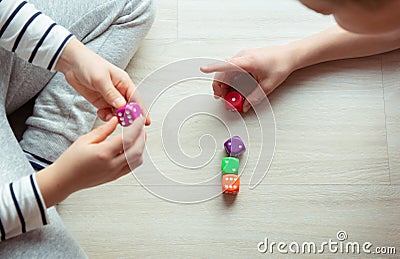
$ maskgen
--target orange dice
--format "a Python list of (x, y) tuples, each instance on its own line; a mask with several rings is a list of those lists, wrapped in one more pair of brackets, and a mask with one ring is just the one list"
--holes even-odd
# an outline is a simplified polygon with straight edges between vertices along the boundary
[(223, 174), (222, 177), (222, 189), (223, 193), (232, 194), (236, 194), (239, 192), (240, 186), (240, 178), (238, 175), (234, 174)]

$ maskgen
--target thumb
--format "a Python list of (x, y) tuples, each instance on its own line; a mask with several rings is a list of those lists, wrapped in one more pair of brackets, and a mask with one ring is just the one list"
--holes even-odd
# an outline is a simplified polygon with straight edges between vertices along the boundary
[(126, 104), (126, 100), (125, 99), (121, 94), (115, 87), (111, 80), (111, 79), (100, 89), (100, 93), (103, 97), (106, 102), (111, 105), (115, 108), (119, 108), (125, 105)]
[(251, 64), (247, 58), (245, 57), (236, 57), (238, 58), (234, 58), (223, 61), (218, 62), (204, 66), (203, 65), (200, 69), (203, 73), (224, 72), (229, 72), (238, 71), (242, 72), (241, 68), (247, 72), (249, 72)]
[(86, 141), (90, 143), (99, 143), (105, 140), (115, 129), (118, 123), (118, 119), (114, 116), (111, 120), (93, 130), (84, 136)]
[(246, 98), (246, 99), (243, 104), (243, 112), (245, 112), (246, 113), (250, 108), (255, 106), (261, 102), (265, 97), (266, 99), (266, 94), (263, 89), (259, 86), (251, 92)]

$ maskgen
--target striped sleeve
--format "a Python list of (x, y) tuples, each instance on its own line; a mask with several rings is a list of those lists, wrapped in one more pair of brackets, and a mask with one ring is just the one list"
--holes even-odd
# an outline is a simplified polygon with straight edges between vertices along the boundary
[(49, 70), (53, 70), (63, 49), (73, 36), (67, 29), (57, 24), (50, 18), (39, 11), (31, 4), (21, 0), (0, 0), (0, 46), (15, 53), (23, 59), (35, 65), (43, 67)]
[(34, 175), (30, 175), (22, 178), (20, 180), (0, 187), (0, 229), (1, 241), (2, 241), (40, 227), (48, 224), (48, 217), (43, 199), (37, 185)]

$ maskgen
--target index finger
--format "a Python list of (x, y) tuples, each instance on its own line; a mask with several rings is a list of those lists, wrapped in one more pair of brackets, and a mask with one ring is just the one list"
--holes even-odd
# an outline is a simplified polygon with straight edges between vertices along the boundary
[(240, 71), (239, 65), (239, 67), (235, 65), (234, 59), (231, 59), (231, 60), (215, 62), (215, 63), (210, 64), (200, 67), (200, 70), (204, 73), (224, 72)]
[(152, 123), (151, 122), (149, 114), (144, 102), (144, 101), (138, 90), (136, 86), (133, 85), (133, 82), (132, 85), (129, 89), (131, 89), (128, 91), (129, 101), (133, 101), (137, 103), (140, 107), (142, 110), (142, 115), (145, 116), (146, 122), (145, 120), (145, 125), (148, 126)]

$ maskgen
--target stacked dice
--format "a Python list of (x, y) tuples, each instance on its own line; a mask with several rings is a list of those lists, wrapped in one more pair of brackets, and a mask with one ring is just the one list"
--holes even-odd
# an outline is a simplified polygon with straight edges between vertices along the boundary
[(118, 109), (117, 108), (116, 114), (119, 124), (124, 127), (130, 126), (133, 122), (137, 118), (142, 116), (142, 112), (140, 106), (133, 102), (131, 102), (126, 105), (125, 106)]
[(224, 144), (225, 149), (229, 156), (222, 159), (221, 171), (222, 169), (222, 189), (223, 193), (234, 194), (238, 194), (240, 187), (240, 176), (238, 175), (239, 171), (239, 161), (238, 157), (245, 152), (246, 148), (243, 142), (239, 136), (234, 136), (226, 141)]

